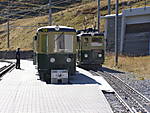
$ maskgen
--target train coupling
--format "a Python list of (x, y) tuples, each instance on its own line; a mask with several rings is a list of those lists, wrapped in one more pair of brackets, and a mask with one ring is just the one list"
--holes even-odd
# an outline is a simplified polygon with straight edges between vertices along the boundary
[(68, 83), (68, 70), (51, 70), (51, 83), (54, 84), (60, 83), (64, 84)]

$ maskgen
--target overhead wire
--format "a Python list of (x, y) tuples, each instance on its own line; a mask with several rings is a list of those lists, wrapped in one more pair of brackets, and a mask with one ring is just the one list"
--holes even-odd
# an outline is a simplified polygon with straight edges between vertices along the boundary
[[(64, 0), (66, 1), (61, 1), (57, 2), (59, 1), (55, 2), (52, 2), (52, 4), (53, 6), (59, 5), (59, 4), (68, 2), (68, 0)], [(41, 7), (40, 5), (40, 8), (38, 7), (35, 8), (34, 6), (34, 10), (36, 10), (44, 8), (47, 9), (45, 7), (49, 6), (47, 5), (49, 4), (43, 6)], [(49, 13), (47, 12), (48, 13), (42, 12), (38, 12), (44, 14), (45, 14), (45, 15)], [(17, 14), (18, 17), (20, 15), (18, 14)], [(15, 13), (14, 16), (16, 16), (16, 15)], [(29, 8), (28, 10), (30, 11)], [(4, 17), (6, 16), (1, 16)], [(19, 1), (18, 3), (20, 3)], [(28, 14), (27, 12), (26, 14)], [(13, 7), (13, 6), (12, 5), (12, 7)], [(57, 6), (57, 7), (58, 7), (59, 6)], [(64, 7), (64, 9), (65, 9), (65, 8)], [(20, 10), (20, 12), (21, 12), (21, 11)], [(23, 16), (23, 15), (22, 14), (22, 16)]]
[[(29, 28), (40, 27), (38, 26), (14, 26), (10, 25), (10, 28)], [(68, 0), (64, 0), (66, 1), (62, 1), (52, 2), (53, 7), (54, 6), (57, 5), (68, 2)], [(15, 14), (14, 14), (10, 16), (14, 17), (17, 16), (22, 16), (22, 17), (26, 15)], [(40, 7), (41, 9), (46, 7), (47, 5), (48, 7), (48, 4), (41, 7), (40, 5)], [(49, 14), (44, 12), (43, 12), (39, 12), (45, 15)], [(7, 23), (6, 25), (1, 25), (0, 27), (7, 27)], [(7, 17), (3, 16), (1, 17), (3, 17), (7, 19)], [(14, 6), (8, 6), (12, 8)], [(23, 3), (21, 2), (15, 2), (18, 3)], [(0, 5), (5, 6), (7, 5), (2, 5), (2, 4)], [(39, 9), (37, 6), (36, 9)], [(10, 18), (11, 20), (14, 18)], [(27, 16), (28, 13), (26, 13)], [(35, 7), (34, 8), (35, 10)], [(15, 18), (14, 19), (15, 21)]]

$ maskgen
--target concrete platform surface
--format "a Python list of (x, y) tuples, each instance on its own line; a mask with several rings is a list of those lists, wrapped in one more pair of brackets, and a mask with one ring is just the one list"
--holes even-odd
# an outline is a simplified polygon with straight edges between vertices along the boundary
[(73, 81), (71, 84), (65, 85), (58, 85), (46, 84), (46, 83), (39, 80), (38, 81), (37, 71), (33, 65), (32, 66), (32, 61), (22, 60), (21, 63), (21, 70), (17, 70), (15, 69), (11, 72), (5, 75), (0, 82), (0, 113), (112, 113), (112, 111), (106, 99), (103, 94), (99, 88), (99, 84), (98, 84), (94, 82), (78, 83)]

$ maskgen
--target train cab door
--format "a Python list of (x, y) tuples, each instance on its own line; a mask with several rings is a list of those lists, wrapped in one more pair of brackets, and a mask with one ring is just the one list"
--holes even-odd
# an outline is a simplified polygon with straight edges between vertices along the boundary
[(77, 36), (77, 60), (80, 61), (81, 61), (81, 49), (82, 51), (81, 42), (81, 37), (79, 36)]

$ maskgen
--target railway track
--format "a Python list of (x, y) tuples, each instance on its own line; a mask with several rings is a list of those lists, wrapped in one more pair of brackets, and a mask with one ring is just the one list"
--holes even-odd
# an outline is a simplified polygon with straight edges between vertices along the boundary
[(125, 103), (119, 95), (115, 92), (116, 93), (107, 93), (109, 94), (105, 93), (104, 94), (106, 98), (110, 104), (114, 113), (134, 113), (132, 109)]
[(0, 68), (0, 78), (10, 70), (15, 67), (15, 63), (8, 61), (0, 61), (0, 62), (4, 62), (9, 63), (8, 65), (4, 65), (4, 66)]
[(97, 72), (92, 71), (91, 70), (92, 74), (99, 76), (103, 76), (105, 79), (112, 87), (115, 91), (116, 96), (122, 104), (126, 110), (127, 110), (132, 113), (138, 113), (136, 112), (145, 113), (150, 113), (150, 100), (136, 90), (127, 84), (119, 78), (114, 75), (112, 75), (106, 72), (97, 71)]

